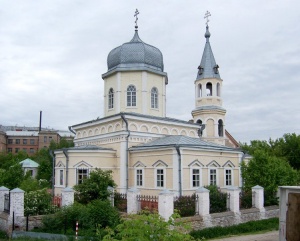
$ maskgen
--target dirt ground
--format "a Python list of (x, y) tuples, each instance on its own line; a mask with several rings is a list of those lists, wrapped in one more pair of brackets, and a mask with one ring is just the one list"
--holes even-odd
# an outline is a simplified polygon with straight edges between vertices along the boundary
[(278, 241), (279, 239), (279, 231), (271, 231), (273, 232), (269, 232), (262, 234), (248, 235), (240, 236), (236, 236), (228, 238), (209, 240), (212, 241)]

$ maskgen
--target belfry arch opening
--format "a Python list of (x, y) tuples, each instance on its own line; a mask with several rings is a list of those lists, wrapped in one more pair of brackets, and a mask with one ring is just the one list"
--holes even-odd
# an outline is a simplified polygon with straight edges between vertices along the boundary
[(218, 133), (219, 137), (223, 137), (224, 130), (223, 125), (224, 127), (223, 122), (224, 121), (220, 119), (218, 122)]
[(198, 97), (202, 97), (202, 85), (200, 84), (198, 84)]
[(221, 95), (221, 90), (220, 83), (217, 83), (217, 96), (220, 97)]
[(206, 85), (206, 95), (208, 96), (212, 96), (213, 95), (212, 90), (212, 83), (208, 82)]

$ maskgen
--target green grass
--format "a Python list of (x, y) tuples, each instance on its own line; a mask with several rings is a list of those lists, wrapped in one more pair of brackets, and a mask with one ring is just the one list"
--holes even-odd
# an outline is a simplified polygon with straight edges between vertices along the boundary
[(256, 221), (251, 221), (246, 223), (242, 223), (242, 224), (225, 227), (216, 227), (201, 229), (203, 230), (192, 231), (191, 234), (194, 238), (203, 238), (208, 239), (226, 237), (234, 235), (240, 235), (252, 233), (256, 233), (264, 231), (265, 232), (269, 231), (278, 230), (279, 224), (279, 219), (277, 218), (270, 218), (272, 219), (268, 219)]

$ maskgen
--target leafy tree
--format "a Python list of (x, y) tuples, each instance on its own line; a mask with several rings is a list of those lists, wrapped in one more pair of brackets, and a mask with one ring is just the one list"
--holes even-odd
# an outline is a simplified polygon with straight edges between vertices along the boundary
[[(174, 214), (167, 222), (157, 213), (144, 213), (140, 215), (131, 215), (114, 229), (106, 229), (109, 233), (101, 240), (124, 240), (133, 241), (138, 240), (147, 241), (154, 240), (165, 241), (169, 240), (176, 241), (186, 241), (195, 240), (190, 234), (189, 236), (190, 227), (176, 220), (179, 216), (178, 214)], [(100, 236), (102, 232), (98, 232), (98, 236)]]
[(259, 185), (264, 187), (265, 195), (265, 205), (274, 204), (274, 197), (277, 191), (278, 186), (287, 185), (297, 185), (299, 181), (299, 177), (297, 171), (292, 168), (287, 161), (283, 158), (276, 157), (268, 153), (263, 150), (257, 150), (252, 154), (253, 158), (246, 164), (244, 161), (241, 166), (242, 176), (244, 182), (244, 186), (245, 190), (250, 190), (254, 186)]
[(0, 172), (0, 186), (4, 186), (10, 189), (13, 189), (20, 186), (21, 183), (24, 179), (24, 172), (20, 164), (19, 165), (18, 163), (14, 165), (9, 167), (7, 170), (3, 169)]
[(243, 150), (251, 155), (253, 155), (255, 151), (260, 150), (270, 155), (286, 159), (291, 166), (295, 169), (300, 170), (300, 135), (297, 135), (294, 133), (290, 134), (284, 134), (282, 138), (279, 138), (275, 140), (269, 139), (268, 143), (267, 141), (254, 140), (250, 142), (250, 145), (246, 144), (241, 144), (241, 146)]
[(80, 203), (85, 204), (97, 199), (103, 200), (107, 200), (107, 199), (110, 194), (108, 190), (107, 191), (108, 186), (112, 186), (112, 187), (116, 186), (116, 185), (112, 177), (112, 171), (110, 170), (104, 170), (96, 168), (95, 170), (91, 171), (91, 172), (88, 178), (86, 179), (80, 184), (74, 186), (76, 200)]

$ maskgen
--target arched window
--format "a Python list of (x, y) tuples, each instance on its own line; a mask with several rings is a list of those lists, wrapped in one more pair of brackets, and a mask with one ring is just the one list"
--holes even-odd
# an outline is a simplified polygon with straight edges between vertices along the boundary
[(200, 83), (198, 86), (198, 97), (202, 97), (202, 86)]
[(158, 91), (156, 87), (153, 87), (151, 91), (151, 108), (158, 108)]
[(113, 88), (111, 88), (109, 89), (108, 100), (108, 108), (110, 109), (114, 108), (114, 93)]
[(135, 86), (131, 85), (129, 85), (127, 89), (127, 106), (136, 106), (136, 90)]
[(217, 83), (217, 96), (219, 96), (220, 98), (221, 94), (220, 83)]
[(206, 92), (207, 96), (212, 96), (213, 95), (212, 90), (212, 83), (208, 82), (206, 85)]
[(218, 122), (218, 133), (219, 137), (223, 137), (223, 121), (220, 119)]

